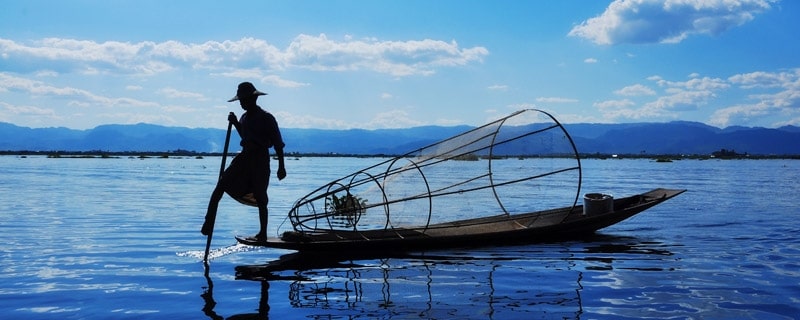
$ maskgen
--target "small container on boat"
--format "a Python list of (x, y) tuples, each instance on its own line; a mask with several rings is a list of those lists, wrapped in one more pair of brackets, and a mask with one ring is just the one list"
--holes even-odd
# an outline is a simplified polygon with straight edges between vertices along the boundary
[(584, 197), (583, 215), (587, 215), (588, 216), (602, 214), (610, 212), (613, 212), (613, 196), (607, 194), (597, 193), (587, 193)]

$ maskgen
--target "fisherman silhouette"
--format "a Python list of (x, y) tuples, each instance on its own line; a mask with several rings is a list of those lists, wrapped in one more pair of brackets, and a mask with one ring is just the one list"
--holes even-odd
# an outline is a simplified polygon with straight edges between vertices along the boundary
[(269, 184), (270, 166), (269, 148), (273, 148), (278, 160), (277, 179), (282, 180), (286, 175), (284, 163), (284, 143), (276, 120), (274, 116), (257, 105), (257, 97), (266, 94), (256, 89), (251, 82), (241, 82), (238, 87), (237, 94), (227, 102), (239, 101), (241, 106), (245, 111), (238, 120), (233, 112), (228, 115), (228, 122), (233, 125), (241, 138), (241, 152), (232, 160), (230, 165), (222, 174), (211, 196), (201, 233), (208, 236), (212, 234), (219, 202), (225, 192), (239, 202), (257, 206), (259, 213), (259, 232), (251, 238), (260, 241), (266, 240), (266, 232), (268, 221), (268, 200), (267, 189)]

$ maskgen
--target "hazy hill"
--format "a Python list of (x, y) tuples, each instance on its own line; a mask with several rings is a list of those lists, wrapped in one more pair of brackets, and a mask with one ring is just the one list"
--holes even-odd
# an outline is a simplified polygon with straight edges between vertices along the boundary
[[(695, 122), (676, 121), (667, 123), (587, 124), (565, 124), (581, 153), (624, 154), (707, 154), (722, 149), (757, 155), (800, 155), (800, 127), (786, 126), (776, 129), (741, 127), (730, 127), (722, 129)], [(104, 125), (88, 130), (77, 130), (65, 128), (28, 128), (0, 122), (0, 151), (103, 151), (112, 152), (131, 151), (135, 152), (184, 150), (202, 152), (221, 152), (225, 136), (225, 129), (170, 127), (146, 124), (124, 125)], [(400, 154), (468, 130), (470, 126), (442, 127), (433, 125), (413, 128), (368, 130), (359, 129), (343, 130), (303, 129), (287, 128), (282, 129), (288, 152), (355, 154)], [(238, 136), (234, 132), (230, 150), (238, 150)]]
[[(695, 122), (676, 121), (667, 123), (646, 123), (619, 125), (619, 127), (610, 129), (592, 139), (583, 139), (576, 141), (579, 151), (583, 153), (654, 154), (708, 154), (719, 149), (735, 150), (739, 153), (747, 153), (755, 155), (797, 155), (800, 150), (800, 134), (797, 127), (787, 126), (776, 129), (741, 127), (730, 127), (722, 129)], [(578, 132), (574, 133), (569, 124), (565, 126), (572, 136), (583, 138)]]

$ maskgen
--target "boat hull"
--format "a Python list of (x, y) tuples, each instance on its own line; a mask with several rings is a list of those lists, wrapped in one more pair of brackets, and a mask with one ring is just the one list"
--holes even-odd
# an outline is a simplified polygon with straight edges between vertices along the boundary
[(660, 188), (644, 193), (614, 200), (612, 211), (585, 215), (583, 206), (576, 206), (511, 216), (505, 215), (461, 221), (457, 221), (420, 228), (361, 231), (334, 231), (311, 234), (295, 232), (288, 232), (281, 238), (270, 238), (266, 241), (256, 242), (237, 236), (237, 241), (244, 244), (300, 251), (336, 252), (373, 251), (393, 252), (452, 247), (466, 247), (516, 244), (566, 240), (584, 237), (602, 229), (618, 223), (684, 192), (682, 189), (666, 189)]

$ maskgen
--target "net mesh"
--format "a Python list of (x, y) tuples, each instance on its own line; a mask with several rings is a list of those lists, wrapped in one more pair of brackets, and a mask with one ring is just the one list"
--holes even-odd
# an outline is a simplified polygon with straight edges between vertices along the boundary
[(581, 177), (580, 162), (574, 143), (562, 125), (552, 115), (540, 110), (529, 109), (519, 111), (474, 129), (358, 171), (331, 182), (310, 193), (296, 202), (288, 215), (295, 231), (309, 232), (334, 230), (358, 231), (415, 227), (424, 229), (440, 223), (493, 216), (529, 213), (576, 204), (580, 190)]

